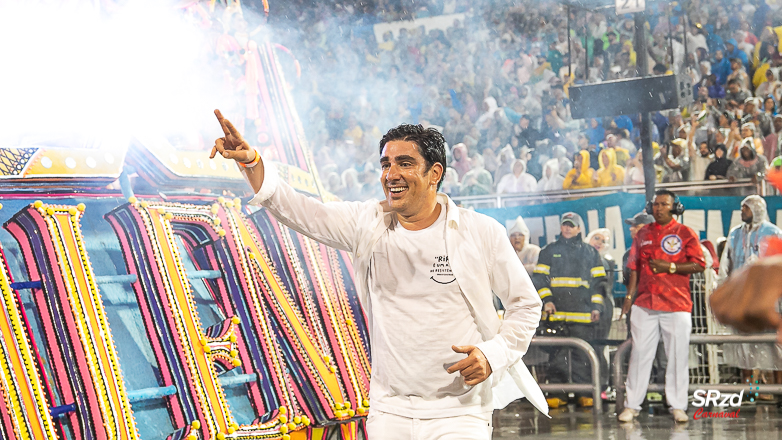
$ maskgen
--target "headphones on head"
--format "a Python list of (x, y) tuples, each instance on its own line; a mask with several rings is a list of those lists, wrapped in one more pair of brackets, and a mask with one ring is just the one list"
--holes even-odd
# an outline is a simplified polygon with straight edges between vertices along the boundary
[[(680, 201), (678, 195), (674, 194), (672, 203), (671, 214), (675, 215), (680, 216), (684, 213), (685, 209), (684, 205)], [(651, 215), (653, 212), (653, 201), (651, 200), (646, 203), (646, 212)], [(661, 193), (664, 194), (669, 195), (669, 193)], [(662, 195), (660, 194), (656, 194), (656, 195)]]

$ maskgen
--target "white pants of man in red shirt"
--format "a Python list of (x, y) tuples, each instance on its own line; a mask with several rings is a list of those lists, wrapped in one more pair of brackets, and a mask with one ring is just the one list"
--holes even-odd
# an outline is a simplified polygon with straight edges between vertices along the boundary
[(492, 436), (492, 412), (471, 415), (428, 419), (409, 418), (383, 412), (375, 409), (370, 409), (367, 420), (367, 431), (369, 440), (426, 440), (430, 439), (447, 440), (490, 440)]
[(646, 395), (653, 363), (656, 354), (660, 336), (662, 336), (666, 354), (668, 360), (665, 378), (665, 393), (668, 404), (674, 409), (687, 410), (688, 402), (689, 370), (689, 343), (692, 324), (690, 312), (667, 312), (657, 311), (633, 305), (630, 318), (631, 332), (633, 344), (626, 383), (626, 396), (625, 407), (639, 411)]

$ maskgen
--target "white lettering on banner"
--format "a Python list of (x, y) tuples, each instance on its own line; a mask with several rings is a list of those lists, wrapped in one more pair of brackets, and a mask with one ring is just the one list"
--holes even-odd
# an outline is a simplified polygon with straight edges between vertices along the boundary
[(688, 210), (684, 212), (683, 217), (682, 223), (690, 228), (695, 232), (696, 236), (700, 239), (701, 235), (700, 232), (706, 230), (706, 225), (705, 210)]
[(555, 242), (557, 237), (560, 233), (560, 215), (556, 215), (552, 216), (545, 216), (546, 242), (551, 243)]
[[(736, 226), (741, 224), (742, 223), (741, 218), (741, 211), (739, 210), (734, 210), (732, 213), (730, 227), (729, 225), (729, 230)], [(727, 230), (725, 234), (726, 236), (727, 234)]]
[(624, 230), (624, 223), (620, 207), (617, 206), (606, 207), (605, 216), (605, 227), (611, 231), (611, 248), (609, 252), (616, 262), (621, 262), (624, 253), (626, 249), (625, 245)]
[(543, 219), (540, 217), (535, 217), (528, 219), (524, 219), (530, 231), (530, 243), (535, 244), (541, 247), (541, 239), (544, 235)]
[[(588, 228), (589, 232), (593, 231), (599, 228), (598, 211), (596, 210), (587, 210), (587, 218)], [(587, 234), (586, 231), (582, 231), (585, 238)]]
[(722, 215), (722, 211), (718, 210), (709, 210), (708, 212), (707, 221), (706, 238), (711, 242), (716, 245), (717, 239), (721, 237), (726, 236), (726, 232), (723, 227)]

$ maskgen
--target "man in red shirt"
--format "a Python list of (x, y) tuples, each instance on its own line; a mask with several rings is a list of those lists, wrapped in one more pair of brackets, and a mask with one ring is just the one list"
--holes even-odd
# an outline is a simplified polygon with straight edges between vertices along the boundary
[(673, 215), (682, 215), (683, 208), (674, 194), (667, 190), (658, 190), (651, 209), (655, 222), (644, 226), (633, 241), (628, 262), (630, 273), (628, 292), (622, 309), (623, 315), (631, 311), (630, 323), (633, 345), (627, 377), (625, 410), (617, 417), (622, 422), (631, 422), (637, 415), (646, 394), (653, 362), (660, 336), (662, 336), (667, 358), (665, 393), (676, 422), (687, 422), (687, 414), (689, 377), (688, 362), (692, 304), (688, 275), (705, 271), (705, 261), (697, 235), (689, 228), (677, 222)]

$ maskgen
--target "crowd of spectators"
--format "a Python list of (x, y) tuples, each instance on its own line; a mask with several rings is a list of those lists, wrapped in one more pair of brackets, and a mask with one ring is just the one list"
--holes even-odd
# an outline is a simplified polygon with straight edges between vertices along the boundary
[[(591, 12), (570, 9), (570, 39), (566, 8), (557, 1), (433, 1), (423, 5), (400, 0), (328, 4), (296, 1), (295, 14), (271, 21), (274, 33), (302, 63), (302, 77), (295, 83), (294, 96), (326, 188), (343, 199), (356, 200), (379, 196), (378, 141), (387, 129), (400, 123), (418, 123), (440, 129), (450, 146), (443, 190), (453, 196), (535, 192), (643, 183), (639, 115), (576, 120), (570, 116), (569, 86), (638, 76), (634, 18), (615, 14), (613, 9)], [(759, 1), (692, 0), (684, 4), (651, 4), (647, 10), (648, 62), (654, 74), (679, 73), (691, 76), (696, 101), (684, 108), (654, 113), (652, 130), (655, 168), (660, 182), (758, 178), (779, 152), (782, 117), (775, 104), (782, 96), (780, 41), (782, 8)], [(410, 27), (375, 40), (372, 23), (451, 13), (465, 14), (445, 30)]]

